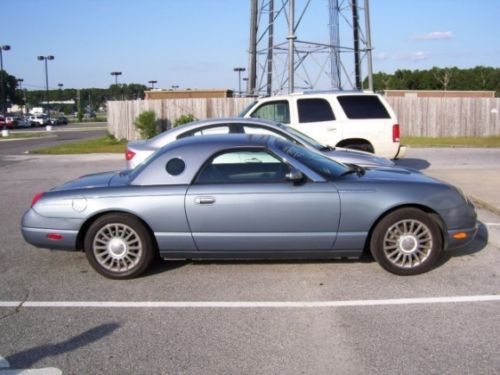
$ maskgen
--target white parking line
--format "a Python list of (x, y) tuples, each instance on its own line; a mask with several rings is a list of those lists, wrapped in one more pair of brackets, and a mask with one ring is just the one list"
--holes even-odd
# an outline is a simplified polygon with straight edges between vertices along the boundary
[(486, 226), (500, 226), (500, 223), (485, 223)]
[(500, 295), (478, 295), (472, 296), (433, 297), (419, 298), (384, 299), (372, 300), (320, 301), (135, 301), (126, 301), (122, 302), (114, 301), (28, 301), (24, 302), (20, 301), (0, 301), (0, 307), (47, 308), (309, 308), (332, 307), (353, 307), (372, 306), (395, 305), (430, 304), (461, 303), (486, 302), (500, 302)]

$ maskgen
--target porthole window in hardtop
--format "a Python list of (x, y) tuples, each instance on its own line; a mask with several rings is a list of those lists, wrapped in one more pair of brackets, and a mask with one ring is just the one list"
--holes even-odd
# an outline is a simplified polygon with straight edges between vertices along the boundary
[(343, 96), (338, 96), (338, 100), (346, 115), (350, 119), (389, 119), (390, 116), (385, 107), (378, 97), (375, 95), (347, 95)]
[(289, 171), (289, 167), (275, 156), (263, 150), (231, 150), (215, 156), (203, 167), (196, 180), (196, 184), (216, 184), (239, 183), (253, 183), (282, 182), (286, 181), (286, 175)]
[(310, 99), (298, 99), (298, 108), (299, 122), (302, 123), (314, 122), (331, 121), (336, 120), (331, 107), (328, 101), (324, 99), (318, 98), (312, 98)]
[(276, 101), (265, 103), (258, 107), (251, 115), (252, 118), (259, 118), (266, 119), (282, 123), (290, 123), (290, 117), (289, 106), (288, 101), (284, 100), (282, 101)]
[(166, 170), (169, 174), (173, 176), (177, 176), (181, 174), (185, 169), (185, 163), (182, 159), (178, 158), (173, 158), (168, 161), (166, 165)]

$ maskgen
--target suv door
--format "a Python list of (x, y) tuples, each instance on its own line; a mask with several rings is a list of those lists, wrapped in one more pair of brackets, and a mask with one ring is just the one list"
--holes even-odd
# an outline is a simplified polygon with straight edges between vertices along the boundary
[(330, 102), (323, 98), (295, 98), (294, 104), (295, 104), (297, 112), (297, 122), (291, 125), (300, 131), (308, 135), (322, 144), (335, 146), (338, 140), (342, 139), (342, 130), (338, 123)]

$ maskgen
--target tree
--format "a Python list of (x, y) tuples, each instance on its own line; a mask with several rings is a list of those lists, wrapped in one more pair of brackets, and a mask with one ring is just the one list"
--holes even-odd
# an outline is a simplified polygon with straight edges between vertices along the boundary
[(17, 89), (18, 82), (16, 77), (8, 74), (4, 69), (0, 73), (0, 80), (2, 87), (0, 87), (0, 107), (3, 111), (4, 102), (8, 108), (12, 104), (20, 105), (24, 104), (23, 97), (21, 93)]

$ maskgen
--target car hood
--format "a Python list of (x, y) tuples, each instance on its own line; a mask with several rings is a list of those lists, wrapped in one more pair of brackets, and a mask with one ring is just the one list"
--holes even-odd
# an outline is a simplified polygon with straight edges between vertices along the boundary
[(342, 163), (351, 164), (356, 164), (365, 167), (392, 167), (396, 164), (394, 162), (386, 158), (374, 155), (374, 154), (366, 152), (343, 148), (336, 148), (331, 151), (326, 151), (322, 153), (333, 159)]
[(126, 171), (115, 171), (92, 174), (82, 176), (74, 180), (65, 183), (52, 189), (51, 191), (60, 191), (82, 189), (98, 188), (114, 186), (120, 186), (127, 185), (129, 180), (128, 175), (129, 171), (125, 170)]
[(356, 175), (355, 173), (348, 175), (355, 179), (360, 179), (364, 181), (385, 182), (385, 181), (404, 182), (419, 182), (424, 183), (447, 184), (443, 182), (417, 171), (395, 166), (396, 167), (390, 167), (367, 169), (363, 173)]

